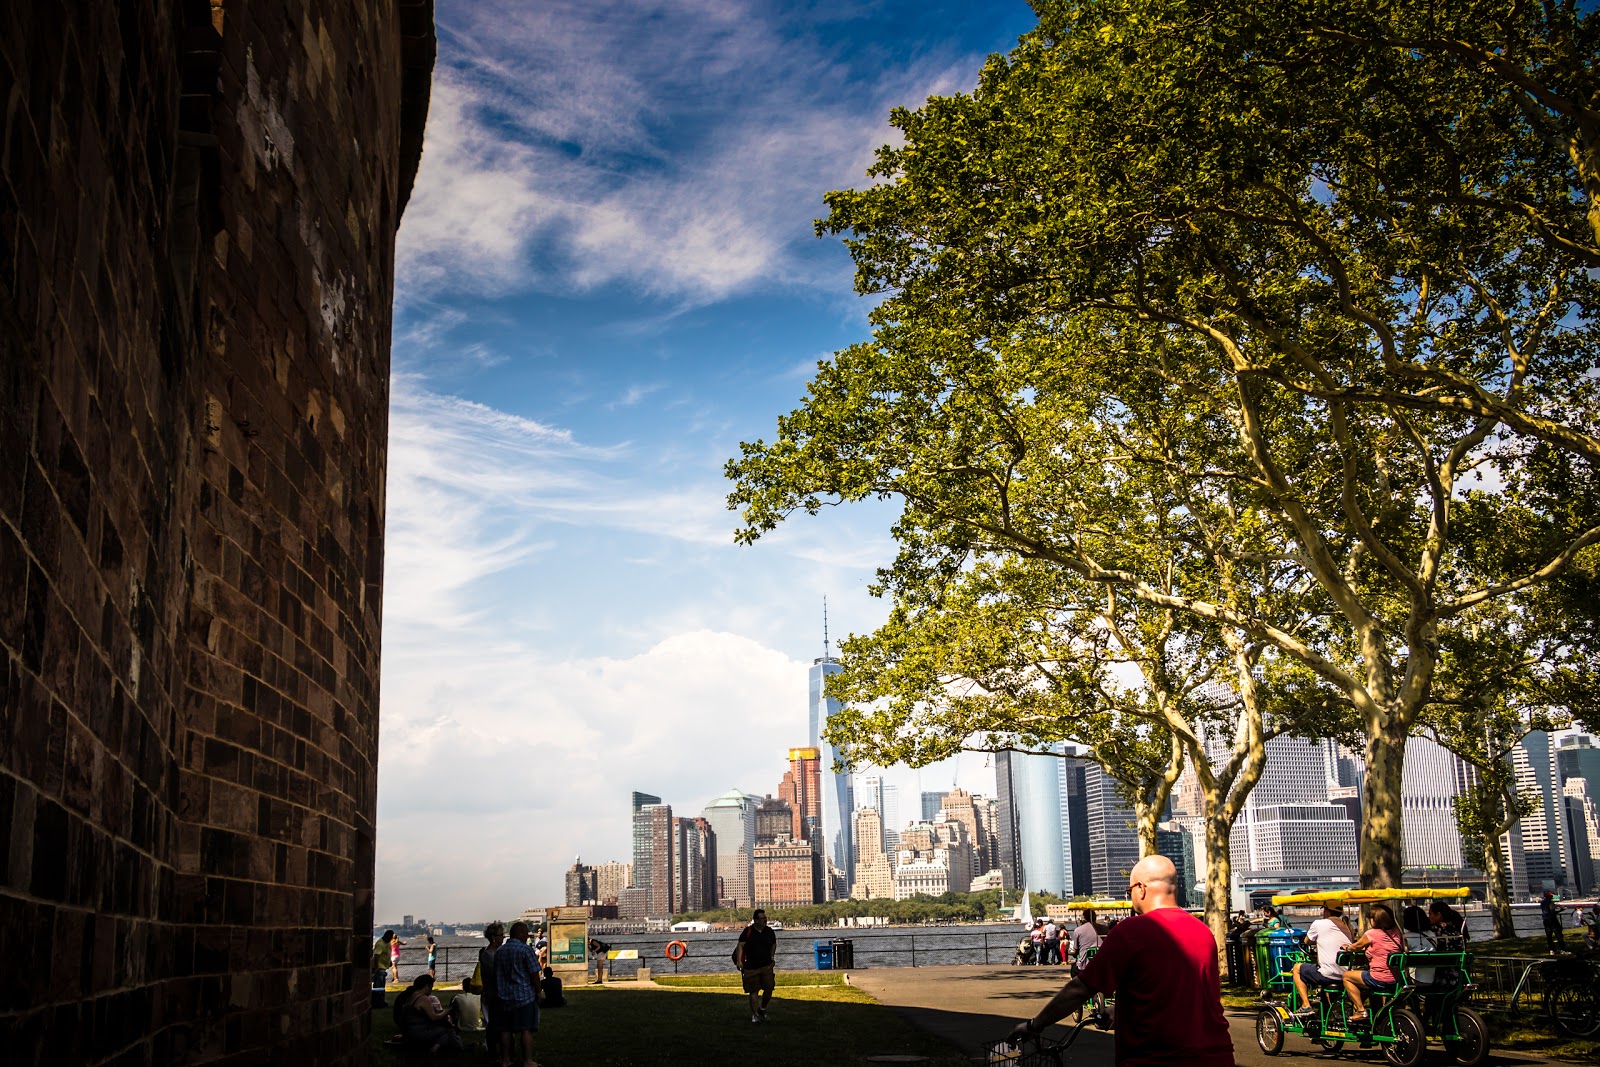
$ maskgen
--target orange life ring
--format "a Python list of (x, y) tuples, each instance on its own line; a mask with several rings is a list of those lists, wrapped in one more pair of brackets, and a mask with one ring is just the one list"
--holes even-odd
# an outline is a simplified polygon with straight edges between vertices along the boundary
[(682, 940), (669, 942), (665, 949), (665, 954), (670, 960), (677, 961), (682, 959), (687, 955), (688, 947)]

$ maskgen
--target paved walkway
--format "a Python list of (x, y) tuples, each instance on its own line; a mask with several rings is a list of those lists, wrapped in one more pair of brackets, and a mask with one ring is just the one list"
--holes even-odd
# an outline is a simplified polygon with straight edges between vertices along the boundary
[[(1063, 969), (1004, 966), (877, 967), (849, 972), (849, 982), (900, 1013), (913, 1023), (945, 1039), (976, 1058), (986, 1043), (1003, 1037), (1016, 1022), (1034, 1015), (1068, 978)], [(1228, 1013), (1237, 1063), (1244, 1067), (1286, 1067), (1294, 1064), (1385, 1063), (1381, 1050), (1348, 1047), (1342, 1055), (1326, 1054), (1297, 1035), (1287, 1035), (1283, 1053), (1273, 1058), (1262, 1055), (1254, 1039), (1255, 1012), (1235, 1009)], [(1113, 1067), (1112, 1035), (1085, 1027), (1070, 1055), (1073, 1067)], [(1506, 1067), (1554, 1062), (1522, 1054), (1493, 1052), (1487, 1063)], [(1437, 1067), (1449, 1061), (1436, 1045), (1424, 1061), (1424, 1067)], [(1065, 1036), (1066, 1030), (1058, 1026), (1051, 1029), (1052, 1036)]]

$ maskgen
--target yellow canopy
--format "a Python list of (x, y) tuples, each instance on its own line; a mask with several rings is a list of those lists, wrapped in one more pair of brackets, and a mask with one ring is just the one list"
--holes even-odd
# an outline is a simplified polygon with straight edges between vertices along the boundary
[(1464, 887), (1356, 889), (1274, 895), (1271, 899), (1272, 905), (1303, 904), (1332, 904), (1338, 906), (1353, 904), (1381, 902), (1392, 900), (1459, 899), (1468, 897), (1471, 891)]

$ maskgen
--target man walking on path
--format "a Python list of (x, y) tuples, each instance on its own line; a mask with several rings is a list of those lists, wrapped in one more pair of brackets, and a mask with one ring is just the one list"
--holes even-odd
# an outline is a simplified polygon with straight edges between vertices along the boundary
[(742, 985), (750, 1001), (752, 1024), (761, 1023), (767, 1020), (767, 1007), (775, 987), (775, 965), (776, 933), (767, 926), (767, 917), (764, 909), (756, 909), (751, 923), (740, 933), (733, 959), (742, 976)]
[(526, 922), (518, 921), (511, 926), (510, 940), (496, 952), (494, 960), (494, 979), (498, 996), (496, 1012), (502, 1022), (496, 1027), (501, 1036), (501, 1067), (510, 1067), (513, 1035), (520, 1035), (521, 1053), (520, 1063), (533, 1066), (533, 1035), (538, 1029), (539, 1014), (536, 996), (539, 980), (539, 968), (536, 957), (528, 944), (530, 928)]
[(1134, 866), (1127, 891), (1133, 913), (1106, 936), (1094, 959), (1031, 1019), (1018, 1024), (1009, 1035), (1013, 1041), (1036, 1036), (1052, 1023), (1073, 1013), (1095, 994), (1116, 994), (1115, 1047), (1118, 1067), (1233, 1067), (1235, 1061), (1230, 1033), (1221, 1006), (1216, 944), (1207, 926), (1177, 905), (1175, 894), (1177, 875), (1173, 863), (1165, 857), (1153, 854)]

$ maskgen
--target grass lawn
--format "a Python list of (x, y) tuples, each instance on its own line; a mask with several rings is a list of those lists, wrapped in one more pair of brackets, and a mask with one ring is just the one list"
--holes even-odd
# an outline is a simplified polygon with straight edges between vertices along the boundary
[[(768, 1024), (750, 1024), (747, 1002), (738, 985), (738, 975), (662, 976), (659, 988), (638, 987), (627, 981), (567, 990), (568, 1006), (544, 1012), (535, 1044), (535, 1056), (542, 1065), (698, 1065), (759, 1063), (766, 1067), (866, 1064), (870, 1055), (920, 1055), (938, 1067), (970, 1067), (963, 1052), (918, 1029), (852, 986), (843, 984), (840, 975), (780, 974)], [(370, 1044), (372, 1067), (439, 1061), (437, 1057), (393, 1050), (382, 1043), (393, 1033), (392, 1012), (375, 1009)], [(442, 1060), (477, 1064), (484, 1061), (482, 1051)], [(439, 994), (448, 1007), (449, 990)]]

